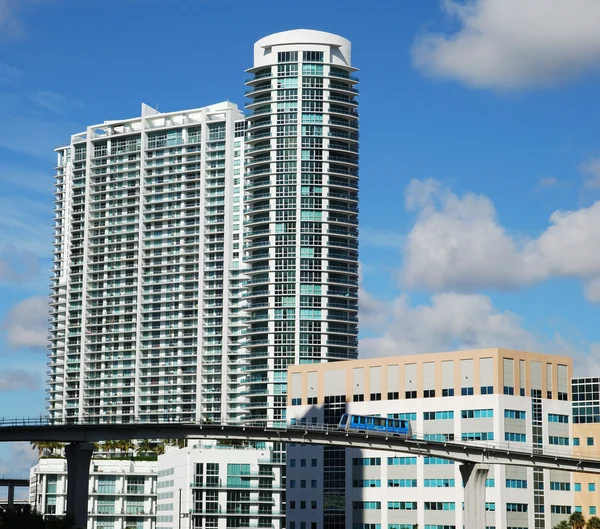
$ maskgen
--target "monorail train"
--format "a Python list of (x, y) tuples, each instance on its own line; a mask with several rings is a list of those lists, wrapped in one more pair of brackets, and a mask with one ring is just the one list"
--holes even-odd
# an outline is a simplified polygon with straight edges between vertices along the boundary
[(339, 428), (345, 430), (356, 430), (360, 432), (372, 431), (392, 434), (393, 435), (408, 438), (412, 436), (412, 429), (409, 420), (369, 416), (363, 416), (351, 414), (343, 414), (339, 423)]

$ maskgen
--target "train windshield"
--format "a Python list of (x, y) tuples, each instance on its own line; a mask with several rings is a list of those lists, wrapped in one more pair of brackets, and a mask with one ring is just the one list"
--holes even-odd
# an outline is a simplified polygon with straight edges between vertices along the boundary
[(341, 419), (340, 424), (341, 425), (346, 425), (346, 424), (348, 420), (348, 415), (344, 414)]

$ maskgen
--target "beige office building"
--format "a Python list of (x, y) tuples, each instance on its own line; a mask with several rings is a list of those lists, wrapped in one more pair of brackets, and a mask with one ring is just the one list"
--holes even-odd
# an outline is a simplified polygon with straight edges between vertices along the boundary
[[(291, 366), (288, 376), (288, 420), (336, 424), (343, 412), (409, 419), (414, 432), (434, 440), (493, 441), (536, 450), (569, 449), (571, 434), (570, 380), (572, 375), (572, 361), (567, 357), (500, 349), (477, 350), (367, 359), (326, 364)], [(458, 465), (438, 458), (419, 458), (367, 450), (293, 446), (288, 451), (288, 529), (412, 529), (415, 524), (424, 529), (455, 529), (463, 526), (463, 489)], [(551, 529), (573, 510), (572, 478), (568, 472), (496, 465), (491, 466), (486, 489), (486, 527), (497, 529)]]

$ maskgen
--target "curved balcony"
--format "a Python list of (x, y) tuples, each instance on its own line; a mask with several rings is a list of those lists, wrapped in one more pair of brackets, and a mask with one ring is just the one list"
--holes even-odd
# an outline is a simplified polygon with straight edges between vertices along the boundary
[(326, 124), (332, 127), (336, 127), (351, 131), (355, 131), (359, 129), (359, 125), (357, 120), (351, 120), (353, 119), (348, 120), (331, 117), (325, 124)]
[(343, 82), (340, 82), (342, 78), (334, 77), (329, 77), (330, 81), (329, 86), (325, 86), (324, 88), (329, 90), (330, 94), (337, 92), (341, 92), (346, 95), (355, 96), (359, 94), (359, 90), (354, 86), (349, 85)]
[[(270, 157), (270, 153), (266, 152), (267, 156), (260, 156), (249, 157), (245, 162), (245, 166), (248, 171), (252, 167), (260, 165), (265, 165), (269, 164), (275, 160)], [(248, 175), (248, 173), (245, 174)], [(270, 171), (270, 166), (269, 169)]]
[(244, 221), (244, 226), (252, 226), (258, 224), (268, 224), (271, 222), (270, 217), (269, 215), (256, 215)]
[[(253, 86), (255, 87), (245, 91), (245, 97), (251, 98), (258, 97), (266, 92), (272, 92), (273, 88), (270, 82), (269, 84)], [(270, 79), (271, 78), (265, 78)]]
[[(335, 164), (343, 164), (346, 166), (350, 166), (350, 171), (356, 171), (358, 164), (358, 156), (341, 156), (335, 153), (330, 153), (323, 161), (333, 162)], [(331, 164), (330, 167), (331, 170)]]
[[(329, 249), (327, 255), (327, 259), (333, 260), (353, 262), (358, 262), (358, 252), (346, 252)], [(352, 270), (348, 270), (341, 273), (355, 274), (357, 272), (350, 271)]]
[[(259, 105), (263, 104), (267, 104), (273, 102), (274, 100), (270, 95), (258, 96), (254, 95), (254, 100), (251, 101), (245, 104), (245, 109), (249, 110)], [(270, 86), (267, 88), (262, 88), (261, 91), (269, 90), (270, 92), (271, 88)]]
[(276, 137), (276, 135), (271, 128), (269, 130), (261, 131), (256, 133), (252, 133), (246, 134), (246, 143), (247, 145), (251, 143), (269, 138)]
[[(245, 86), (251, 86), (258, 82), (262, 80), (270, 79), (275, 77), (269, 67), (269, 71), (265, 71), (260, 73), (257, 73), (252, 77), (245, 80)], [(259, 67), (255, 68), (248, 70), (251, 74), (253, 69), (259, 72), (262, 70), (266, 70), (266, 67)]]

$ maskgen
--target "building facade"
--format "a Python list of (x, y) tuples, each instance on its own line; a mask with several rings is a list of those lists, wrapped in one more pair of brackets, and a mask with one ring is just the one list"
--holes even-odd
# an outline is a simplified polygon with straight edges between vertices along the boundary
[[(289, 371), (288, 417), (299, 422), (336, 424), (344, 412), (410, 419), (414, 432), (436, 440), (495, 441), (533, 450), (568, 449), (572, 435), (570, 386), (571, 358), (501, 349), (483, 350), (367, 359), (331, 364), (292, 366)], [(288, 529), (412, 529), (415, 524), (424, 529), (453, 529), (462, 527), (463, 487), (458, 465), (443, 459), (410, 457), (406, 455), (368, 450), (291, 446), (287, 453)], [(551, 529), (570, 513), (573, 505), (573, 478), (569, 472), (549, 471), (513, 466), (492, 465), (486, 490), (487, 527), (496, 529), (519, 528)]]
[(240, 306), (243, 280), (241, 274), (242, 175), (244, 122), (242, 113), (230, 102), (200, 109), (162, 114), (143, 104), (141, 117), (96, 125), (72, 137), (70, 146), (59, 148), (56, 181), (54, 264), (52, 279), (48, 414), (54, 419), (106, 423), (115, 422), (207, 419), (236, 421), (242, 413), (243, 373), (239, 371), (240, 340), (244, 325)]
[(59, 148), (55, 187), (54, 264), (51, 282), (51, 313), (48, 410), (52, 418), (63, 420), (82, 418), (89, 422), (112, 422), (205, 419), (234, 422), (242, 417), (285, 421), (286, 367), (291, 364), (355, 358), (357, 354), (358, 239), (358, 114), (350, 46), (346, 39), (319, 31), (299, 30), (274, 34), (255, 43), (247, 120), (234, 104), (223, 103), (195, 110), (161, 113), (143, 104), (141, 117), (95, 125), (72, 137), (70, 145)]
[[(600, 458), (600, 380), (597, 376), (572, 379), (572, 401), (573, 411), (572, 416), (573, 454), (588, 458)], [(581, 512), (585, 517), (596, 516), (600, 515), (600, 476), (590, 474), (574, 473), (572, 488), (574, 492), (574, 510)]]
[(247, 71), (253, 75), (246, 83), (248, 89), (246, 150), (244, 246), (248, 280), (248, 314), (249, 386), (248, 419), (267, 420), (285, 423), (287, 366), (294, 364), (318, 363), (330, 360), (351, 359), (357, 357), (358, 242), (358, 106), (350, 42), (338, 36), (318, 31), (297, 30), (275, 34), (260, 40), (254, 45), (254, 66)]
[[(107, 459), (93, 459), (91, 463), (89, 487), (88, 512), (88, 529), (154, 529), (156, 525), (156, 475), (157, 461), (138, 461)], [(67, 478), (67, 464), (65, 458), (49, 457), (40, 459), (30, 472), (30, 503), (36, 511), (51, 516), (63, 516), (66, 512)]]
[[(191, 110), (162, 113), (144, 104), (138, 117), (101, 123), (72, 136), (69, 145), (58, 148), (55, 183), (54, 256), (51, 283), (51, 314), (47, 409), (52, 420), (97, 423), (151, 422), (205, 420), (215, 422), (263, 420), (285, 423), (288, 365), (353, 359), (357, 356), (358, 245), (358, 106), (350, 42), (334, 34), (298, 29), (273, 35), (256, 42), (247, 92), (247, 117), (234, 104), (226, 102)], [(268, 449), (277, 484), (262, 490), (261, 501), (274, 502), (273, 512), (281, 513), (285, 507), (279, 474), (284, 471), (285, 447), (275, 444), (253, 446), (244, 458)], [(259, 511), (258, 526), (280, 516)], [(108, 516), (102, 526), (118, 528), (119, 521)]]
[(187, 449), (168, 448), (166, 453), (159, 457), (158, 470), (157, 522), (156, 529), (183, 529), (206, 528), (223, 529), (239, 527), (260, 527), (272, 529), (282, 529), (285, 525), (285, 513), (282, 509), (285, 486), (282, 474), (284, 467), (272, 464), (270, 448), (256, 449), (239, 446), (224, 446), (220, 444), (200, 443)]

